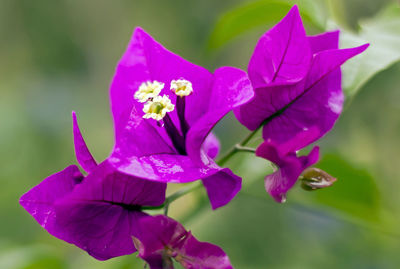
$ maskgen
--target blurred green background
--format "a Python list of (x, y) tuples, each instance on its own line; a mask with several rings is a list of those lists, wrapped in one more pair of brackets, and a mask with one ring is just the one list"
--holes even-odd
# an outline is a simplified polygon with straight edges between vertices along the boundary
[[(213, 70), (220, 65), (232, 65), (245, 69), (258, 37), (281, 18), (293, 3), (299, 3), (309, 34), (339, 27), (344, 30), (342, 46), (350, 46), (367, 42), (372, 44), (369, 52), (344, 66), (344, 87), (348, 97), (345, 111), (332, 132), (319, 142), (323, 153), (322, 161), (317, 165), (339, 179), (331, 189), (308, 193), (297, 187), (290, 192), (287, 204), (276, 204), (265, 192), (262, 179), (269, 170), (268, 162), (246, 155), (236, 156), (228, 165), (244, 178), (244, 189), (232, 203), (213, 213), (201, 191), (177, 201), (170, 209), (171, 215), (181, 221), (202, 241), (209, 241), (219, 245), (227, 252), (235, 268), (253, 269), (264, 268), (288, 269), (351, 268), (373, 269), (400, 268), (400, 157), (400, 63), (400, 9), (397, 1), (383, 0), (351, 0), (269, 1), (213, 0), (191, 1), (181, 0), (115, 1), (43, 0), (0, 0), (0, 185), (0, 269), (73, 268), (142, 268), (144, 264), (133, 255), (99, 263), (80, 249), (49, 236), (17, 203), (21, 195), (49, 175), (75, 162), (72, 142), (71, 111), (76, 110), (87, 144), (98, 161), (105, 159), (113, 146), (112, 125), (109, 109), (108, 91), (115, 67), (127, 44), (135, 26), (141, 26), (165, 46), (189, 60)], [(229, 115), (215, 128), (225, 150), (248, 132)]]

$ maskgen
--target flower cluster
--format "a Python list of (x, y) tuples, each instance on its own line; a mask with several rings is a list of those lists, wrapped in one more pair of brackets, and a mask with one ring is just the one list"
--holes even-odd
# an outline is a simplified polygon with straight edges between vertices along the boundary
[[(256, 150), (256, 155), (274, 162), (280, 169), (265, 178), (266, 190), (279, 202), (284, 201), (286, 193), (294, 184), (304, 169), (318, 161), (318, 147), (314, 148), (307, 156), (298, 157), (296, 152), (318, 139), (331, 129), (342, 109), (343, 97), (341, 89), (340, 65), (350, 58), (362, 52), (367, 46), (344, 50), (338, 49), (338, 31), (310, 37), (306, 35), (296, 6), (279, 24), (262, 36), (250, 61), (248, 73), (234, 67), (219, 67), (214, 73), (189, 62), (167, 50), (141, 29), (137, 28), (118, 66), (110, 88), (111, 108), (113, 117), (115, 141), (113, 151), (106, 160), (98, 164), (89, 151), (79, 129), (75, 113), (73, 113), (73, 130), (76, 159), (85, 173), (81, 172), (77, 165), (72, 165), (44, 180), (21, 197), (20, 203), (36, 220), (43, 228), (56, 237), (81, 248), (97, 259), (102, 260), (138, 252), (138, 256), (148, 263), (152, 269), (173, 268), (173, 259), (185, 268), (207, 268), (228, 269), (233, 267), (223, 249), (209, 243), (200, 242), (178, 222), (164, 215), (151, 216), (148, 210), (165, 206), (167, 183), (185, 183), (200, 180), (206, 190), (212, 209), (216, 209), (229, 203), (241, 189), (241, 179), (228, 168), (219, 167), (215, 160), (219, 151), (219, 141), (212, 132), (213, 126), (232, 110), (240, 122), (252, 131), (262, 128), (264, 141)], [(306, 184), (311, 190), (331, 185), (335, 179), (317, 168), (305, 174)]]

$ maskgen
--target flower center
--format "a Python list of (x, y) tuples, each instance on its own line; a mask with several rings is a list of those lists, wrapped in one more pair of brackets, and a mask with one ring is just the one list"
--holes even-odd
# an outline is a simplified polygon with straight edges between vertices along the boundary
[[(186, 155), (186, 136), (190, 127), (185, 118), (186, 95), (187, 96), (191, 95), (193, 91), (193, 87), (191, 82), (182, 78), (170, 81), (170, 88), (178, 97), (176, 99), (176, 104), (173, 104), (167, 95), (159, 96), (165, 84), (157, 81), (152, 82), (148, 81), (142, 83), (134, 95), (135, 99), (142, 103), (146, 102), (143, 108), (144, 113), (143, 118), (147, 119), (151, 118), (160, 122), (157, 125), (165, 129), (169, 137), (177, 152), (182, 155)], [(176, 108), (180, 129), (177, 127), (167, 113), (172, 111)]]
[(152, 102), (149, 109), (149, 113), (153, 113), (160, 114), (162, 110), (164, 107), (162, 103), (158, 102)]

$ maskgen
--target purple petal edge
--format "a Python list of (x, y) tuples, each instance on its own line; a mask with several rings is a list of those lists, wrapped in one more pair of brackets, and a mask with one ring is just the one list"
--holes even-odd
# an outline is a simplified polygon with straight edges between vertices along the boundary
[(83, 138), (80, 130), (78, 124), (76, 114), (73, 110), (72, 114), (73, 124), (73, 131), (74, 145), (76, 158), (78, 162), (85, 171), (89, 173), (90, 172), (97, 167), (97, 164), (90, 152)]

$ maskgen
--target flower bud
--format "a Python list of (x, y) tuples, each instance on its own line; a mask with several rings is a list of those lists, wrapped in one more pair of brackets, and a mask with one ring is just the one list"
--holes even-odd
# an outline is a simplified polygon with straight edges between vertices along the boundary
[(316, 168), (309, 168), (304, 171), (304, 172), (300, 178), (301, 182), (301, 187), (305, 190), (309, 191), (330, 187), (337, 179), (333, 177), (326, 172), (320, 169)]

